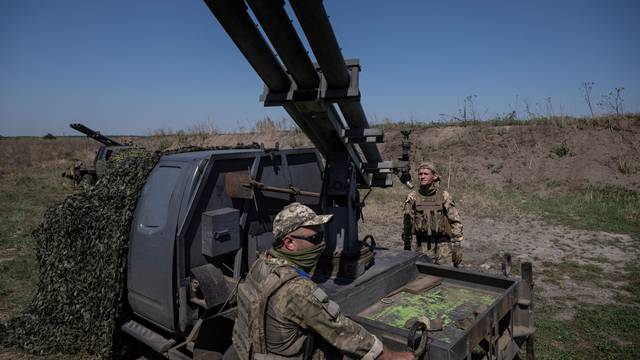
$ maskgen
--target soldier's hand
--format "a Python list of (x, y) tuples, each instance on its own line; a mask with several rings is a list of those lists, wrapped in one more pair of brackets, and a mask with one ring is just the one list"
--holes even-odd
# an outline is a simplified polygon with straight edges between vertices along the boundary
[(377, 360), (416, 360), (416, 357), (413, 352), (396, 352), (391, 350), (385, 346), (383, 352), (378, 356)]
[(395, 352), (396, 356), (392, 358), (398, 360), (416, 360), (416, 357), (414, 353), (412, 352)]
[(451, 254), (452, 258), (452, 262), (455, 267), (458, 267), (461, 263), (463, 259), (463, 253), (462, 249), (461, 244), (458, 240), (457, 242), (453, 242), (452, 250)]

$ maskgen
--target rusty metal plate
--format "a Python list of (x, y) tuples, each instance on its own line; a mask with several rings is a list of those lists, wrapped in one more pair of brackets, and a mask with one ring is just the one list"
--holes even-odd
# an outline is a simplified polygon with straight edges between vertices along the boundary
[(246, 186), (251, 183), (251, 179), (250, 175), (244, 172), (230, 172), (225, 174), (225, 190), (228, 196), (232, 198), (247, 199), (253, 199), (253, 192), (251, 188)]

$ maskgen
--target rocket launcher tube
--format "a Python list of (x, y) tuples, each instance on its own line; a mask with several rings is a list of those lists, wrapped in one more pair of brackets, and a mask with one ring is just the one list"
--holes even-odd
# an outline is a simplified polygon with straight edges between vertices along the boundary
[(318, 89), (320, 80), (312, 63), (301, 41), (284, 9), (282, 0), (246, 0), (265, 32), (270, 41), (297, 85), (298, 89)]
[(248, 14), (243, 1), (231, 0), (205, 0), (205, 2), (213, 14), (257, 73), (267, 86), (271, 90), (275, 92), (288, 92), (291, 86), (291, 82), (280, 63), (277, 59), (267, 43), (260, 33)]

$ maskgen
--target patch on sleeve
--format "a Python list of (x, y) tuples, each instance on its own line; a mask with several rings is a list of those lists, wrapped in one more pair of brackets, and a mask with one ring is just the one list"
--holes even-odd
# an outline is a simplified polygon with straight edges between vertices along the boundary
[(328, 300), (328, 295), (320, 288), (316, 288), (312, 295), (320, 302), (322, 303), (326, 303)]
[(323, 302), (324, 309), (328, 312), (331, 317), (335, 319), (339, 315), (340, 311), (340, 309), (339, 305), (335, 302), (331, 300), (329, 300), (325, 305)]
[(320, 288), (316, 288), (312, 294), (314, 298), (320, 302), (322, 306), (333, 319), (337, 318), (340, 313), (340, 309), (339, 305), (335, 302), (329, 299), (328, 295)]

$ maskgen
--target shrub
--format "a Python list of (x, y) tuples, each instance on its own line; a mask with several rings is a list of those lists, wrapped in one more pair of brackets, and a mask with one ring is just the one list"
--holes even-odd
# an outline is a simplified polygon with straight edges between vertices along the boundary
[(551, 150), (553, 154), (554, 154), (559, 157), (562, 157), (570, 155), (570, 156), (574, 155), (569, 147), (566, 143), (566, 141), (563, 141), (559, 146), (555, 147)]

